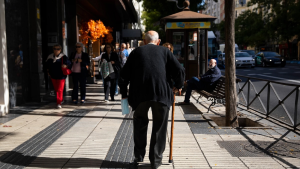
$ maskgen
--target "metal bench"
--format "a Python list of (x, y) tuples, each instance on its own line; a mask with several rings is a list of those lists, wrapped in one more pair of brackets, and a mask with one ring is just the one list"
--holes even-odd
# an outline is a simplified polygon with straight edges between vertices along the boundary
[[(223, 76), (219, 78), (220, 79), (216, 82), (216, 86), (215, 89), (211, 92), (210, 92), (203, 90), (197, 90), (197, 94), (198, 92), (200, 95), (198, 99), (199, 101), (199, 98), (204, 97), (209, 101), (212, 101), (211, 105), (209, 106), (207, 114), (208, 113), (209, 113), (210, 108), (216, 104), (225, 104), (225, 76)], [(236, 78), (236, 82), (240, 82), (243, 80)]]

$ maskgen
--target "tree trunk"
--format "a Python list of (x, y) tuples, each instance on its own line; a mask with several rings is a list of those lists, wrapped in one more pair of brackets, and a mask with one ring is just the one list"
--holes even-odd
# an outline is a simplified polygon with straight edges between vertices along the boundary
[(237, 116), (236, 101), (237, 97), (236, 88), (236, 76), (235, 55), (235, 1), (233, 0), (226, 0), (225, 3), (225, 44), (226, 48), (225, 51), (226, 55), (225, 59), (226, 65), (225, 71), (226, 81), (226, 99), (226, 125), (228, 126), (237, 127), (239, 126)]

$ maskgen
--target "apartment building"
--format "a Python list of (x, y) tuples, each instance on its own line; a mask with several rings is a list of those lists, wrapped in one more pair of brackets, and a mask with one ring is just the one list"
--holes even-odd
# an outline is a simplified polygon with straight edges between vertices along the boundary
[(252, 0), (236, 0), (235, 11), (235, 13), (236, 17), (237, 17), (244, 12), (248, 10), (254, 11), (252, 10), (256, 8), (256, 5), (248, 7), (247, 8), (247, 3), (251, 1)]
[[(206, 9), (201, 13), (213, 16), (217, 18), (217, 19), (213, 22), (217, 24), (221, 22), (225, 17), (225, 11), (224, 13), (225, 5), (225, 0), (220, 0), (217, 2), (216, 2), (213, 0), (206, 0)], [(222, 18), (221, 16), (222, 14)]]

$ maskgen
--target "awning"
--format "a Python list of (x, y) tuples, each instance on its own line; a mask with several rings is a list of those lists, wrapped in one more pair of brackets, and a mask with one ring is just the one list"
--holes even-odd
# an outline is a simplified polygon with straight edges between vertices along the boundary
[(142, 38), (142, 33), (140, 29), (123, 29), (122, 32), (122, 37), (125, 38), (140, 39)]

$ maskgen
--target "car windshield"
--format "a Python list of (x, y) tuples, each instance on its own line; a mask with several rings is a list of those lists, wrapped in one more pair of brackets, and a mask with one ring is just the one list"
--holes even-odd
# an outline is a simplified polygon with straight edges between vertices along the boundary
[(278, 53), (274, 52), (264, 52), (264, 57), (268, 57), (266, 58), (271, 57), (275, 57), (280, 56)]
[(253, 51), (244, 51), (251, 55), (255, 55), (255, 52)]
[(247, 53), (237, 53), (236, 52), (235, 57), (249, 57), (251, 56)]

